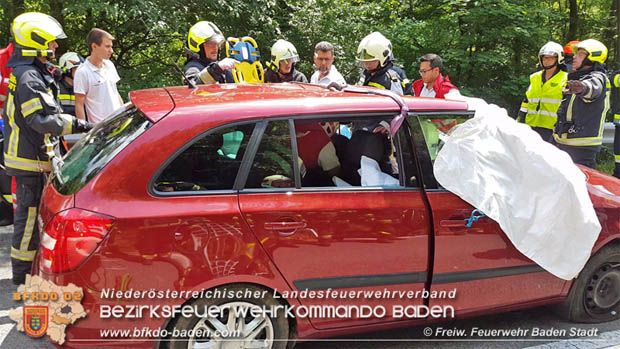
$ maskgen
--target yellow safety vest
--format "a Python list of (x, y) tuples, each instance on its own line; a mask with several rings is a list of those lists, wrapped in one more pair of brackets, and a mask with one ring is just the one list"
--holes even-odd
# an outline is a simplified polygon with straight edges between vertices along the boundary
[(526, 93), (527, 102), (523, 102), (520, 111), (527, 113), (525, 123), (533, 127), (539, 127), (549, 129), (553, 129), (557, 120), (557, 111), (561, 103), (563, 97), (562, 92), (562, 86), (566, 83), (568, 74), (564, 71), (560, 70), (550, 79), (542, 83), (542, 77), (545, 71), (540, 71), (535, 73), (530, 76), (530, 85)]

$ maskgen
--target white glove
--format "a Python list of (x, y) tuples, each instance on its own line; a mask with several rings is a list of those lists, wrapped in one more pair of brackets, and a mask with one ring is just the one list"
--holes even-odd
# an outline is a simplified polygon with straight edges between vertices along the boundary
[(240, 62), (232, 58), (231, 58), (228, 57), (223, 59), (218, 62), (219, 67), (223, 70), (230, 70), (234, 69), (236, 64), (240, 64)]

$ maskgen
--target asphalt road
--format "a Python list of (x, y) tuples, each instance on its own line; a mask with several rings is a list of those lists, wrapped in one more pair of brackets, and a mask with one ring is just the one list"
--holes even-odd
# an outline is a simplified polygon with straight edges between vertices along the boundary
[[(554, 314), (548, 306), (525, 311), (518, 311), (424, 326), (364, 334), (342, 338), (336, 338), (299, 343), (296, 347), (300, 349), (371, 348), (525, 348), (529, 347), (554, 349), (559, 348), (620, 348), (620, 320), (603, 324), (592, 325), (567, 323)], [(45, 338), (34, 339), (16, 330), (15, 324), (8, 316), (8, 309), (18, 306), (11, 298), (12, 292), (16, 290), (11, 281), (10, 248), (12, 226), (0, 227), (0, 349), (27, 348), (55, 348)], [(500, 337), (480, 337), (471, 334), (475, 329), (484, 330), (504, 329), (520, 331), (516, 337), (510, 338)], [(551, 331), (555, 330), (555, 334), (545, 337), (531, 336), (536, 331)], [(583, 337), (572, 335), (579, 331), (589, 336)], [(430, 331), (432, 336), (424, 335)], [(462, 336), (455, 335), (461, 331)]]

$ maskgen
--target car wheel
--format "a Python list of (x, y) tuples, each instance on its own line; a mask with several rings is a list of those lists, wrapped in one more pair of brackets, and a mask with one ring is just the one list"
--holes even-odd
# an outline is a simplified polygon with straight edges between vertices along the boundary
[[(289, 337), (289, 329), (288, 322), (282, 309), (272, 313), (252, 314), (248, 310), (256, 306), (268, 309), (283, 305), (274, 299), (266, 292), (264, 297), (255, 298), (251, 297), (233, 298), (222, 297), (212, 298), (200, 298), (190, 304), (196, 307), (199, 315), (205, 314), (204, 318), (196, 315), (189, 317), (177, 316), (168, 327), (169, 336), (161, 346), (174, 349), (183, 348), (250, 348), (283, 349), (287, 347), (287, 341)], [(251, 285), (234, 285), (214, 289), (214, 293), (219, 290), (221, 294), (236, 293), (240, 290), (242, 294), (262, 294), (267, 290)], [(204, 310), (217, 305), (219, 310), (217, 316), (211, 316)], [(247, 310), (246, 317), (241, 318), (233, 315)], [(276, 317), (271, 317), (273, 313)]]
[(596, 323), (615, 320), (620, 318), (620, 245), (616, 243), (603, 248), (592, 257), (580, 273), (571, 290), (567, 299), (561, 308), (568, 319), (575, 322)]

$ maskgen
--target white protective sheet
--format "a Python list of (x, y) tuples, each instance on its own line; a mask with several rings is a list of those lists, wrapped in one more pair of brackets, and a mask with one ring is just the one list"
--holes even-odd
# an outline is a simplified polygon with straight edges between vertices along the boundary
[(467, 100), (470, 110), (476, 110), (475, 117), (454, 128), (448, 136), (441, 137), (445, 143), (439, 152), (434, 164), (434, 173), (440, 184), (497, 222), (517, 249), (526, 256), (557, 277), (568, 280), (577, 276), (587, 261), (601, 228), (586, 188), (585, 175), (573, 163), (569, 155), (543, 140), (525, 124), (518, 123), (508, 116), (506, 110), (487, 103), (480, 99), (456, 96), (452, 99)]

